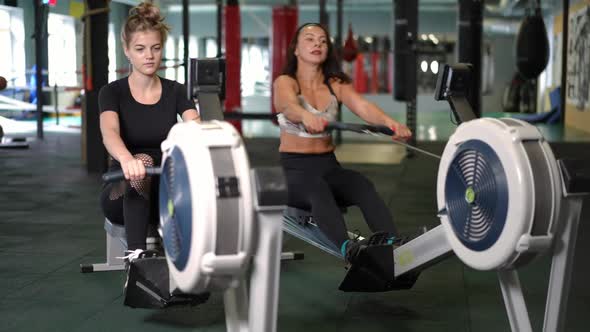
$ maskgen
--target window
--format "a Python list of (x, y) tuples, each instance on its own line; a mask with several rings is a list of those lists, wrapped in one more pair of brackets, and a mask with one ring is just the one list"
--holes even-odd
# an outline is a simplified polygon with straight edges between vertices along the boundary
[(199, 52), (198, 44), (196, 36), (189, 36), (189, 58), (198, 58)]
[[(189, 58), (198, 58), (198, 49), (197, 38), (194, 36), (189, 36)], [(183, 63), (184, 59), (183, 60), (184, 54), (184, 42), (183, 37), (179, 38), (178, 47), (177, 60), (173, 63), (178, 64)], [(176, 78), (179, 83), (184, 83), (184, 66), (179, 66), (175, 69), (177, 69), (177, 78)]]
[(10, 86), (26, 86), (25, 63), (24, 34), (23, 14), (22, 9), (4, 6), (0, 6), (0, 50), (2, 50), (2, 61), (0, 61), (0, 74), (6, 78)]
[(208, 59), (209, 58), (217, 57), (218, 52), (217, 51), (217, 43), (215, 38), (206, 38), (205, 47), (205, 55)]
[[(172, 63), (175, 65), (179, 64), (183, 61), (184, 51), (184, 41), (182, 37), (180, 37), (178, 43), (178, 51), (177, 56), (174, 62)], [(181, 66), (176, 67), (177, 75), (176, 79), (179, 83), (184, 84), (184, 68), (185, 67)]]
[(114, 29), (114, 24), (109, 22), (108, 41), (108, 56), (109, 60), (108, 71), (109, 69), (108, 76), (108, 81), (111, 82), (117, 80), (117, 74), (116, 70), (117, 68), (116, 45), (116, 41)]
[(176, 80), (176, 71), (174, 67), (173, 67), (175, 63), (174, 60), (176, 52), (175, 47), (174, 36), (169, 36), (166, 41), (164, 55), (166, 59), (164, 62), (164, 66), (166, 67), (165, 72), (165, 79)]
[(73, 17), (57, 14), (49, 13), (48, 20), (48, 59), (49, 85), (52, 86), (56, 84), (59, 86), (78, 86), (76, 69), (77, 67), (75, 23)]
[(241, 82), (242, 96), (250, 96), (255, 95), (270, 96), (270, 84), (269, 57), (268, 38), (262, 38), (258, 39), (244, 39), (242, 42), (241, 69)]

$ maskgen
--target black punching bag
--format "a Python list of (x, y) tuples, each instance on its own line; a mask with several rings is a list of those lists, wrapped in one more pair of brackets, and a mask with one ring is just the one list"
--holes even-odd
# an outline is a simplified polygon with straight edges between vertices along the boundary
[(533, 79), (538, 77), (545, 69), (549, 59), (549, 43), (546, 29), (539, 5), (536, 6), (534, 15), (527, 15), (521, 24), (518, 34), (516, 44), (516, 53), (517, 69), (522, 76), (527, 79)]

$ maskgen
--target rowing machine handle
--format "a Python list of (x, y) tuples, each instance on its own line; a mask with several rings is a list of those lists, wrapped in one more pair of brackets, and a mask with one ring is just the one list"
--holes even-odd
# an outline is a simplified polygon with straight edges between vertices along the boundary
[(387, 126), (379, 125), (355, 124), (351, 123), (333, 122), (329, 122), (326, 127), (327, 131), (336, 129), (361, 133), (371, 132), (376, 133), (380, 133), (385, 135), (392, 136), (395, 134), (393, 130)]
[[(108, 183), (109, 182), (113, 182), (118, 181), (124, 179), (124, 174), (122, 170), (116, 170), (118, 171), (113, 171), (105, 173), (102, 176), (103, 181)], [(150, 176), (155, 175), (160, 175), (161, 173), (161, 169), (157, 167), (146, 167), (146, 175)]]

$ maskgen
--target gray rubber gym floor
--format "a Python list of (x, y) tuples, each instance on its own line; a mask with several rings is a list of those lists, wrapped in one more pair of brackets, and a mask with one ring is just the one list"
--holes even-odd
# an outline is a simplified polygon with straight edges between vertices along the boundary
[[(100, 262), (104, 257), (105, 239), (102, 216), (98, 206), (100, 183), (98, 175), (88, 175), (80, 162), (80, 134), (47, 133), (44, 141), (33, 142), (30, 150), (0, 150), (0, 331), (225, 331), (223, 305), (219, 294), (214, 295), (209, 302), (197, 307), (160, 310), (130, 309), (122, 305), (122, 289), (125, 275), (121, 272), (79, 273), (79, 263)], [(407, 291), (372, 294), (342, 293), (336, 289), (344, 274), (343, 263), (291, 237), (285, 248), (305, 251), (305, 261), (284, 262), (282, 266), (278, 331), (367, 331), (509, 331), (509, 326), (495, 273), (475, 271), (462, 265), (458, 259), (450, 258), (423, 272), (414, 288)], [(429, 157), (417, 156), (398, 165), (346, 165), (363, 172), (371, 178), (392, 210), (399, 228), (405, 233), (413, 233), (421, 225), (437, 226), (435, 196), (437, 161)], [(590, 235), (590, 208), (586, 207), (578, 234), (577, 249), (567, 323), (568, 331), (588, 331), (587, 315), (590, 311), (590, 270), (587, 263)], [(549, 265), (547, 259), (541, 259), (521, 270), (520, 274), (534, 329), (541, 329)], [(255, 139), (247, 142), (253, 166), (272, 165), (277, 160), (275, 139)], [(557, 156), (588, 156), (589, 143), (553, 143)], [(351, 228), (367, 232), (358, 210), (350, 209), (347, 215)], [(430, 143), (422, 146), (440, 154), (445, 143)]]

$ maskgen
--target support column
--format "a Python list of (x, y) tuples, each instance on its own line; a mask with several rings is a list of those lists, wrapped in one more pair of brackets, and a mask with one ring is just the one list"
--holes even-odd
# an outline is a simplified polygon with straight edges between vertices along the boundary
[(273, 114), (277, 113), (274, 107), (273, 98), (272, 84), (277, 77), (282, 73), (283, 68), (286, 63), (287, 57), (288, 46), (296, 31), (298, 23), (298, 10), (296, 5), (288, 5), (286, 6), (281, 6), (273, 7), (272, 12), (272, 23), (271, 46), (271, 67), (272, 71), (271, 92), (271, 110)]
[(468, 94), (468, 99), (476, 116), (481, 118), (481, 88), (482, 80), (481, 76), (482, 70), (482, 32), (483, 10), (483, 1), (479, 0), (459, 0), (458, 33), (458, 62), (473, 64), (472, 83), (472, 87)]
[(343, 37), (343, 0), (337, 0), (337, 16), (336, 31), (336, 35), (334, 41), (334, 50), (335, 50), (339, 65), (341, 66), (342, 64)]
[(320, 0), (319, 3), (319, 20), (320, 24), (327, 28), (329, 31), (329, 15), (327, 11), (326, 4), (326, 0)]
[(44, 96), (43, 89), (44, 81), (47, 85), (47, 75), (43, 75), (43, 70), (48, 70), (48, 57), (47, 53), (48, 41), (47, 23), (48, 9), (47, 5), (42, 4), (41, 0), (35, 0), (34, 5), (35, 24), (34, 27), (35, 57), (36, 107), (37, 138), (42, 139), (44, 138), (43, 124), (43, 110)]
[[(417, 106), (417, 49), (418, 5), (418, 1), (394, 0), (395, 19), (394, 44), (394, 83), (393, 87), (394, 93), (394, 99), (406, 102), (406, 126), (412, 131), (413, 136), (407, 143), (415, 147), (416, 143), (417, 123), (417, 116), (416, 112)], [(407, 156), (413, 157), (413, 151), (408, 149)]]
[(418, 17), (418, 1), (394, 0), (394, 12), (395, 16), (394, 35), (394, 79), (393, 87), (395, 100), (408, 102), (416, 97), (417, 91), (417, 67), (416, 50)]
[(222, 43), (223, 25), (223, 1), (221, 0), (216, 0), (217, 12), (216, 10), (217, 18), (217, 27), (216, 31), (217, 31), (216, 37), (217, 45), (217, 57), (221, 57), (223, 53), (222, 51), (223, 41)]
[[(340, 68), (342, 69), (343, 40), (343, 0), (337, 0), (337, 16), (336, 33), (334, 45), (338, 63)], [(342, 142), (342, 135), (341, 130), (336, 130), (334, 136), (334, 140), (336, 145), (340, 145)], [(342, 112), (339, 112), (337, 116), (337, 121), (342, 123)]]
[(85, 96), (83, 106), (83, 120), (82, 124), (83, 138), (83, 155), (86, 159), (86, 166), (89, 173), (104, 173), (107, 169), (107, 153), (102, 142), (99, 121), (98, 94), (101, 88), (108, 83), (108, 24), (109, 20), (108, 11), (108, 0), (87, 0), (86, 3), (87, 12), (93, 12), (93, 14), (85, 17), (84, 22), (84, 49), (85, 87)]
[(188, 0), (182, 0), (182, 19), (183, 41), (184, 49), (183, 54), (184, 80), (185, 84), (188, 84), (188, 74), (189, 52), (189, 35), (190, 31), (189, 12), (189, 5)]

